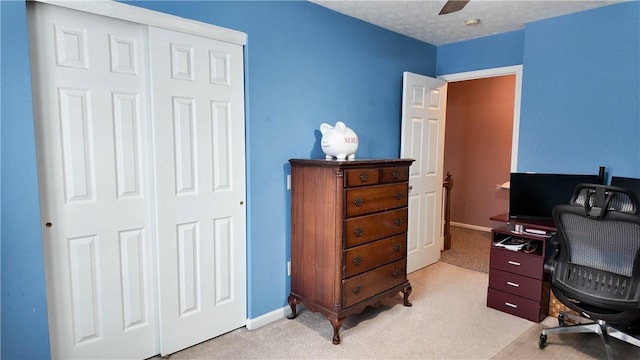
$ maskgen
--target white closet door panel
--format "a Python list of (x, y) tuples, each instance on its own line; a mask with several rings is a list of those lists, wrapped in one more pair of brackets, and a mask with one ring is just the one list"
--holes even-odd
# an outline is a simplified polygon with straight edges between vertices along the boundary
[(195, 131), (197, 131), (196, 124), (196, 99), (192, 98), (173, 97), (173, 112), (174, 132), (173, 141), (175, 145), (175, 162), (176, 194), (197, 194), (196, 161), (197, 163), (196, 135)]
[(144, 189), (142, 164), (146, 163), (146, 159), (140, 159), (142, 150), (146, 144), (142, 143), (142, 139), (140, 138), (141, 128), (145, 119), (140, 118), (140, 105), (138, 94), (118, 93), (113, 93), (113, 97), (112, 101), (113, 105), (115, 141), (116, 168), (117, 178), (117, 194), (118, 198), (140, 198), (144, 196)]
[(241, 46), (196, 36), (177, 33), (156, 28), (150, 28), (150, 39), (153, 73), (154, 132), (158, 198), (158, 224), (160, 288), (160, 320), (161, 354), (168, 354), (243, 326), (246, 321), (246, 242), (245, 185), (243, 56)]
[(120, 261), (121, 267), (120, 271), (123, 293), (123, 323), (125, 331), (131, 330), (139, 326), (143, 326), (149, 321), (148, 317), (154, 315), (147, 308), (151, 299), (148, 299), (148, 295), (145, 287), (146, 283), (145, 276), (148, 261), (145, 249), (145, 244), (149, 242), (143, 228), (124, 231), (119, 232), (120, 250)]
[(212, 131), (213, 150), (212, 159), (212, 169), (213, 173), (212, 190), (217, 191), (230, 190), (232, 177), (231, 171), (231, 163), (233, 160), (231, 157), (232, 153), (230, 148), (232, 144), (228, 135), (231, 128), (230, 119), (230, 111), (231, 103), (219, 101), (211, 101)]
[(177, 224), (177, 241), (178, 245), (177, 249), (178, 273), (179, 315), (184, 316), (201, 311), (200, 302), (200, 287), (199, 270), (200, 266), (199, 262), (200, 256), (200, 240), (197, 223), (191, 223), (187, 224)]
[(143, 160), (147, 157), (146, 94), (145, 51), (144, 46), (146, 31), (144, 26), (28, 1), (31, 53), (33, 64), (33, 88), (39, 92), (34, 99), (46, 280), (52, 358), (146, 358), (157, 353), (157, 346), (153, 273), (150, 218), (148, 192), (149, 176)]
[(88, 90), (80, 89), (69, 89), (59, 88), (60, 123), (63, 148), (65, 195), (67, 203), (85, 200), (95, 200), (94, 166), (94, 155), (91, 136), (90, 134), (92, 125), (88, 108), (90, 101), (90, 94)]
[(73, 328), (74, 330), (74, 341), (79, 344), (98, 338), (102, 336), (102, 315), (99, 294), (101, 287), (99, 283), (99, 266), (97, 256), (101, 255), (97, 251), (97, 236), (86, 236), (73, 239), (69, 239), (69, 261), (71, 269), (70, 289), (71, 291)]
[(228, 302), (234, 301), (234, 272), (233, 266), (234, 262), (232, 257), (234, 256), (233, 221), (231, 217), (214, 219), (214, 263), (213, 261), (216, 287), (215, 288), (214, 305), (220, 306)]

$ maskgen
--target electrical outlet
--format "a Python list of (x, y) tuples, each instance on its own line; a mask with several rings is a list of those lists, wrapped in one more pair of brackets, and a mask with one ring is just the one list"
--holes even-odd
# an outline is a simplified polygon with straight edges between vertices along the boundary
[(291, 276), (291, 263), (289, 260), (287, 263), (287, 272), (288, 276)]

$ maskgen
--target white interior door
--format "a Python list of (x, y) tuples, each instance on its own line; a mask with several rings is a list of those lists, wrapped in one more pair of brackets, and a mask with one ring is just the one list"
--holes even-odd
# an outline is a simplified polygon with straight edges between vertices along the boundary
[(160, 293), (160, 316), (161, 354), (168, 354), (243, 326), (246, 322), (245, 197), (243, 47), (214, 40), (151, 27), (150, 32), (150, 49), (152, 60), (156, 155)]
[(444, 143), (447, 87), (444, 81), (416, 74), (405, 72), (403, 76), (403, 95), (402, 114), (401, 157), (416, 159), (410, 168), (409, 185), (410, 185), (408, 209), (409, 213), (407, 272), (412, 272), (438, 261), (443, 247), (442, 222), (442, 208)]
[(152, 194), (149, 188), (149, 170), (144, 166), (148, 145), (147, 140), (145, 26), (95, 15), (85, 14), (28, 1), (31, 55), (33, 70), (34, 105), (47, 295), (52, 358), (129, 358), (144, 358), (157, 354), (156, 317), (152, 240), (154, 236), (149, 205)]

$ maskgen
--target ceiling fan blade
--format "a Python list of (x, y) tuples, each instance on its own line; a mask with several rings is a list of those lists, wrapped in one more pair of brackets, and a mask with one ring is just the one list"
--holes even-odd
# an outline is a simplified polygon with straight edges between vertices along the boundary
[(467, 4), (470, 0), (450, 0), (445, 3), (445, 4), (441, 10), (438, 15), (448, 14), (451, 13), (456, 12), (463, 9)]

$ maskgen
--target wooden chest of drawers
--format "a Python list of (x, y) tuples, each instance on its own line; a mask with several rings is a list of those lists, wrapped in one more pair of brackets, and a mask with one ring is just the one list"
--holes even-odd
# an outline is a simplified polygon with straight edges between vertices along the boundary
[(348, 315), (362, 312), (365, 307), (378, 305), (383, 298), (402, 292), (404, 305), (411, 306), (408, 298), (412, 290), (406, 275), (406, 239), (408, 212), (407, 207), (409, 167), (413, 160), (409, 159), (361, 160), (339, 161), (331, 160), (305, 160), (291, 159), (291, 291), (288, 301), (292, 311), (290, 319), (297, 317), (296, 305), (302, 303), (311, 311), (323, 313), (333, 326), (333, 344), (340, 344), (339, 329)]
[(519, 251), (513, 251), (493, 246), (490, 251), (490, 262), (489, 283), (487, 297), (487, 306), (536, 322), (542, 321), (548, 315), (549, 293), (549, 284), (543, 271), (545, 256), (546, 238), (527, 234), (514, 235), (514, 224), (507, 224), (500, 228), (493, 229), (494, 243), (511, 236), (516, 236), (530, 241), (535, 244), (537, 250), (531, 253), (526, 253)]

